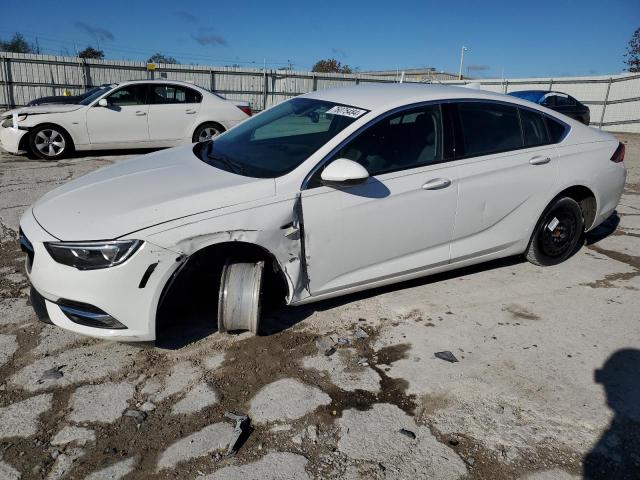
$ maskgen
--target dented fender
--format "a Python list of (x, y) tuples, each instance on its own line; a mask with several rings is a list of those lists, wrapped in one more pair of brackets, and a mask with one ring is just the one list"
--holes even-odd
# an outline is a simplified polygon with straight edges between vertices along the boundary
[(287, 304), (309, 296), (306, 277), (306, 269), (300, 230), (302, 226), (301, 220), (299, 195), (293, 198), (251, 208), (226, 212), (211, 212), (177, 220), (149, 230), (145, 236), (151, 241), (184, 257), (181, 261), (185, 264), (189, 257), (202, 250), (223, 243), (240, 242), (260, 247), (273, 257), (284, 276), (287, 283)]

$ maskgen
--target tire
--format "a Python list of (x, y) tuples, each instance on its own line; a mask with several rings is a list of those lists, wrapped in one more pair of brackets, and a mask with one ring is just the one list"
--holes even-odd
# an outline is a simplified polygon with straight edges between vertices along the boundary
[(263, 279), (264, 275), (264, 262), (240, 263), (229, 261), (223, 267), (221, 276), (218, 303), (218, 331), (222, 333), (226, 332), (248, 330), (256, 336), (259, 332), (259, 327), (261, 311)]
[(210, 140), (214, 138), (224, 132), (225, 130), (220, 124), (213, 122), (207, 122), (197, 127), (193, 135), (192, 140), (194, 142), (202, 142)]
[(527, 260), (535, 265), (544, 266), (552, 266), (563, 262), (575, 253), (584, 232), (584, 221), (582, 212), (577, 202), (570, 197), (563, 197), (552, 202), (542, 215), (537, 224), (525, 254)]
[(29, 138), (29, 148), (32, 154), (40, 158), (51, 161), (58, 160), (65, 157), (73, 151), (73, 143), (70, 137), (66, 131), (56, 125), (51, 124), (47, 125), (41, 125), (34, 128), (30, 131)]

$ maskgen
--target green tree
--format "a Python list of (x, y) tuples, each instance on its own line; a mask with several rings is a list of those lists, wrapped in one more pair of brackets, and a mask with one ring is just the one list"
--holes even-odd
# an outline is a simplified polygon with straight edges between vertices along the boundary
[(23, 35), (20, 33), (15, 33), (11, 40), (5, 41), (0, 40), (0, 50), (8, 52), (17, 53), (34, 53), (34, 46), (27, 42)]
[(624, 55), (626, 59), (625, 62), (627, 64), (629, 72), (640, 72), (640, 28), (637, 28), (634, 33), (628, 44), (626, 54)]
[(339, 61), (334, 58), (330, 58), (317, 61), (312, 68), (312, 72), (327, 73), (347, 73), (345, 74), (353, 73), (353, 69), (348, 65), (342, 65)]
[(81, 58), (90, 59), (104, 59), (105, 54), (103, 50), (96, 49), (88, 45), (85, 49), (80, 52), (79, 52), (78, 56)]
[(166, 56), (160, 53), (154, 53), (147, 61), (147, 63), (154, 63), (175, 64), (179, 64), (178, 60), (173, 57), (169, 56)]

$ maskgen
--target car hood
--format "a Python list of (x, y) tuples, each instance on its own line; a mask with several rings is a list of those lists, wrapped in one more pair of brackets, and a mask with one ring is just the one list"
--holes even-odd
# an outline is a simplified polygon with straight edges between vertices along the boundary
[(193, 154), (193, 146), (189, 145), (148, 154), (95, 171), (68, 183), (46, 194), (33, 207), (33, 214), (40, 225), (52, 235), (61, 240), (72, 241), (114, 239), (159, 224), (190, 215), (269, 197), (275, 195), (275, 181), (271, 179), (258, 179), (234, 174), (206, 164)]
[(8, 117), (14, 114), (27, 114), (32, 115), (39, 114), (64, 113), (74, 111), (84, 107), (83, 105), (73, 104), (47, 104), (45, 105), (29, 106), (18, 108), (4, 112), (1, 117)]

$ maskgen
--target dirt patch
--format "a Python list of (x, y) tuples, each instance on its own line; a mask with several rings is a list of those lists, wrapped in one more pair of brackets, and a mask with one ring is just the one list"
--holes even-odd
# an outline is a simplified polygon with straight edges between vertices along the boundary
[(536, 314), (531, 312), (525, 308), (516, 304), (510, 304), (502, 310), (510, 313), (514, 319), (531, 320), (540, 320), (540, 317)]
[(604, 277), (593, 282), (585, 283), (580, 285), (588, 286), (594, 288), (619, 288), (619, 285), (615, 282), (628, 281), (640, 275), (640, 257), (602, 248), (596, 245), (590, 245), (588, 248), (611, 259), (624, 263), (634, 269), (632, 272), (619, 272), (608, 274)]

